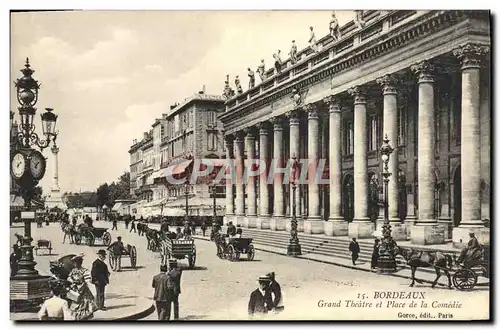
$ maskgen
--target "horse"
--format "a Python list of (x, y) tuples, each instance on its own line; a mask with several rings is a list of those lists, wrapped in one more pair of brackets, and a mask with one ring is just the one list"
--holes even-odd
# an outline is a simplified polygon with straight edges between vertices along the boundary
[(147, 249), (149, 250), (156, 251), (159, 244), (159, 234), (158, 230), (154, 229), (150, 229), (148, 228), (146, 232), (147, 244)]
[(65, 240), (67, 236), (69, 236), (70, 244), (74, 243), (74, 240), (75, 228), (73, 224), (66, 223), (62, 223), (61, 227), (64, 234), (63, 241), (63, 245), (65, 242)]
[[(407, 263), (411, 268), (412, 283), (408, 286), (413, 287), (416, 281), (415, 277), (416, 269), (419, 267), (433, 267), (436, 272), (436, 278), (432, 284), (433, 289), (441, 276), (441, 270), (443, 270), (448, 279), (448, 287), (450, 290), (452, 284), (449, 269), (453, 267), (453, 259), (451, 255), (438, 251), (419, 251), (396, 246), (395, 251), (396, 255), (399, 254), (407, 261)], [(417, 282), (422, 283), (422, 282), (417, 280)]]

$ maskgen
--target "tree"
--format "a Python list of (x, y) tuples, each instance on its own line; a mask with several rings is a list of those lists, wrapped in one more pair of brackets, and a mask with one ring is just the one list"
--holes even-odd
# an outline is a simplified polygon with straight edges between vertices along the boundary
[(97, 198), (97, 205), (101, 207), (106, 204), (110, 204), (110, 189), (107, 183), (103, 183), (105, 184), (102, 184), (98, 187), (96, 192)]

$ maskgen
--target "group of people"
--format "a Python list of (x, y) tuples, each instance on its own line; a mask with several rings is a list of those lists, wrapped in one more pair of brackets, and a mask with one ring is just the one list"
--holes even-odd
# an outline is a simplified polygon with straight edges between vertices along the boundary
[[(110, 274), (107, 266), (104, 261), (106, 256), (106, 251), (101, 249), (97, 253), (97, 259), (93, 262), (91, 271), (83, 267), (83, 255), (72, 256), (71, 260), (73, 267), (69, 274), (67, 279), (69, 287), (65, 285), (65, 280), (60, 278), (54, 277), (50, 282), (52, 292), (53, 296), (45, 301), (38, 313), (39, 320), (88, 320), (93, 318), (95, 310), (106, 310), (105, 303), (105, 288), (109, 283), (109, 278)], [(92, 283), (95, 287), (96, 295), (94, 296), (89, 287)]]
[(258, 315), (266, 314), (270, 312), (279, 313), (284, 311), (283, 297), (279, 283), (276, 281), (274, 272), (270, 272), (264, 276), (260, 276), (258, 280), (258, 288), (251, 293), (248, 305), (248, 313), (251, 317)]

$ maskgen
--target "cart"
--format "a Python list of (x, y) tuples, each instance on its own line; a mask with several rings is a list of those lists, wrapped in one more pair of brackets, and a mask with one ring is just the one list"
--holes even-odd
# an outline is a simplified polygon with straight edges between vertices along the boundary
[(473, 289), (476, 285), (478, 281), (478, 277), (481, 276), (489, 278), (489, 246), (483, 246), (483, 255), (482, 259), (466, 262), (457, 269), (453, 275), (452, 280), (453, 284), (458, 290), (465, 291), (469, 291)]
[(79, 226), (75, 233), (75, 242), (77, 245), (81, 244), (83, 237), (88, 246), (94, 246), (96, 239), (102, 240), (102, 244), (108, 247), (111, 242), (111, 236), (109, 232), (108, 233), (108, 228), (101, 228), (91, 227)]
[(50, 255), (52, 250), (51, 243), (51, 241), (50, 240), (42, 239), (38, 239), (36, 245), (34, 248), (35, 252), (35, 255), (39, 256), (38, 251), (42, 249), (47, 250), (48, 250), (48, 255)]
[(162, 265), (166, 265), (169, 259), (173, 258), (178, 259), (182, 259), (187, 258), (188, 260), (189, 268), (194, 268), (196, 260), (196, 248), (194, 243), (194, 239), (190, 238), (177, 239), (173, 239), (166, 237), (161, 241), (160, 251), (161, 261)]
[(255, 255), (255, 251), (254, 247), (252, 243), (252, 238), (226, 238), (224, 245), (223, 257), (231, 261), (236, 261), (240, 260), (240, 254), (247, 254), (247, 260), (253, 260)]
[[(122, 252), (121, 257), (127, 257), (130, 259), (130, 263), (131, 267), (135, 269), (137, 266), (137, 251), (136, 247), (131, 245), (127, 244), (125, 248)], [(110, 251), (109, 249), (109, 263), (112, 269), (114, 269), (116, 265), (116, 257), (111, 249)]]

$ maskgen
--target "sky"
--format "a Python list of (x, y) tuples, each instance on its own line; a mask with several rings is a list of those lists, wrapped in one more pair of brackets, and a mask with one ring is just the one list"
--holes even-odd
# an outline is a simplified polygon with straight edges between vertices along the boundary
[[(280, 49), (285, 60), (290, 48), (291, 40), (295, 40), (299, 50), (308, 46), (309, 26), (314, 26), (317, 40), (327, 34), (332, 11), (95, 11), (11, 13), (11, 82), (20, 76), (27, 56), (35, 72), (33, 77), (41, 83), (35, 123), (37, 132), (41, 132), (39, 113), (49, 106), (58, 114), (59, 184), (62, 191), (95, 190), (101, 183), (114, 181), (125, 171), (129, 170), (129, 149), (133, 139), (140, 139), (143, 132), (149, 130), (154, 120), (168, 111), (170, 105), (181, 101), (205, 87), (207, 94), (222, 94), (226, 73), (230, 75), (230, 82), (234, 89), (234, 75), (239, 75), (245, 90), (248, 85), (247, 66), (255, 70), (262, 58), (268, 69), (273, 65), (272, 54)], [(46, 194), (52, 184), (54, 162), (50, 149), (45, 149), (44, 154), (48, 159), (47, 173), (40, 183)], [(354, 18), (353, 11), (335, 11), (341, 26)], [(18, 113), (14, 84), (10, 84), (11, 109)]]

